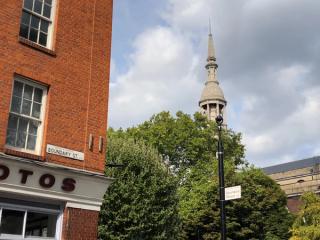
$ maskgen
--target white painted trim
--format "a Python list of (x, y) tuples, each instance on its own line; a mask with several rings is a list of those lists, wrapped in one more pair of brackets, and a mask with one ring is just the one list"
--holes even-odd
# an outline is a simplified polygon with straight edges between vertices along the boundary
[(15, 239), (19, 240), (24, 239), (23, 236), (24, 235), (17, 235), (5, 234), (1, 234), (0, 237), (0, 239), (6, 240), (10, 239), (13, 240), (17, 240)]
[[(37, 42), (32, 42), (37, 45), (41, 47), (43, 47), (52, 50), (53, 46), (53, 35), (55, 26), (56, 11), (57, 7), (57, 1), (59, 0), (52, 0), (51, 8), (50, 19), (29, 9), (23, 7), (22, 5), (22, 11), (28, 13), (32, 16), (35, 16), (41, 19), (41, 21), (45, 21), (48, 22), (48, 29), (46, 46), (39, 44), (40, 32), (41, 32), (41, 28), (40, 24), (38, 30), (39, 32), (37, 38)], [(43, 2), (42, 10), (43, 12), (44, 7), (44, 3)], [(31, 27), (31, 23), (29, 21), (29, 28)], [(28, 41), (29, 39), (29, 35), (27, 39)], [(33, 4), (34, 2), (34, 0), (33, 0)]]
[[(1, 202), (1, 198), (0, 200), (0, 207), (2, 207), (6, 209), (22, 211), (30, 210), (33, 211), (40, 213), (47, 213), (54, 214), (58, 214), (61, 212), (61, 208), (60, 210), (49, 209), (40, 207), (30, 206), (23, 205), (23, 203), (21, 204), (17, 204), (5, 203)], [(33, 203), (32, 201), (29, 202)]]
[(24, 238), (25, 236), (26, 225), (27, 217), (27, 210), (24, 211), (23, 227), (22, 231), (23, 235)]
[(100, 211), (100, 206), (86, 205), (86, 204), (71, 202), (67, 202), (66, 207), (69, 208), (73, 208), (82, 209), (94, 211)]
[[(61, 239), (62, 232), (63, 214), (63, 209), (58, 210), (46, 209), (40, 207), (26, 206), (22, 204), (14, 204), (2, 203), (0, 200), (0, 219), (1, 221), (2, 213), (2, 209), (15, 210), (19, 211), (24, 212), (22, 235), (2, 234), (0, 232), (0, 239), (22, 239), (39, 240), (43, 239), (52, 240), (57, 240)], [(25, 235), (27, 216), (27, 212), (29, 211), (36, 212), (46, 214), (56, 214), (57, 216), (55, 234), (55, 238), (49, 237), (26, 237)]]
[[(11, 98), (10, 103), (9, 114), (11, 114), (11, 109), (12, 103), (14, 86), (14, 82), (19, 82), (23, 84), (24, 84), (23, 90), (24, 89), (26, 84), (27, 85), (34, 87), (32, 88), (37, 88), (42, 90), (43, 91), (41, 107), (40, 112), (40, 118), (35, 120), (40, 122), (38, 129), (36, 143), (36, 147), (34, 151), (23, 148), (19, 148), (6, 144), (6, 148), (11, 149), (22, 152), (38, 155), (40, 155), (42, 147), (43, 140), (44, 124), (45, 114), (46, 110), (47, 94), (47, 88), (45, 85), (39, 84), (30, 79), (23, 77), (19, 75), (15, 75), (13, 79), (13, 81), (11, 93)], [(32, 119), (32, 117), (26, 116), (22, 114), (12, 113), (13, 114), (21, 118)], [(23, 100), (23, 96), (22, 94), (22, 98)], [(33, 100), (32, 103), (33, 105)]]
[(0, 222), (1, 224), (2, 216), (2, 208), (0, 208)]
[(56, 240), (58, 240), (62, 238), (63, 222), (64, 209), (61, 206), (61, 211), (59, 215), (58, 216), (57, 222), (56, 225)]
[(57, 1), (59, 0), (52, 0), (51, 17), (51, 23), (49, 23), (48, 33), (47, 40), (47, 45), (46, 47), (51, 50), (53, 49), (53, 35), (55, 27), (54, 25), (55, 25), (56, 11)]
[(86, 199), (82, 196), (73, 195), (68, 197), (67, 194), (62, 194), (57, 192), (51, 191), (45, 191), (47, 192), (40, 191), (35, 188), (26, 188), (18, 186), (6, 184), (1, 184), (0, 189), (0, 191), (28, 196), (44, 198), (48, 198), (52, 200), (58, 200), (68, 202), (73, 202), (74, 204), (78, 203), (84, 205), (82, 206), (87, 206), (86, 209), (89, 208), (96, 207), (100, 209), (100, 207), (102, 204), (102, 199), (90, 199), (88, 198)]

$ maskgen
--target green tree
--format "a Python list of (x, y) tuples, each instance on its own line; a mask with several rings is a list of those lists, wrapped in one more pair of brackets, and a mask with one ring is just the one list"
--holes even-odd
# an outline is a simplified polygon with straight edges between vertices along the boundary
[(301, 199), (303, 203), (301, 208), (293, 225), (292, 230), (292, 238), (289, 240), (320, 240), (320, 197), (315, 194), (311, 192), (308, 192), (302, 195)]
[[(168, 112), (162, 112), (151, 117), (151, 119), (135, 127), (129, 128), (124, 131), (117, 131), (117, 134), (124, 135), (136, 139), (140, 139), (158, 150), (164, 160), (168, 162), (169, 165), (179, 171), (184, 170), (191, 166), (195, 165), (199, 160), (204, 161), (209, 161), (216, 152), (216, 125), (213, 121), (208, 121), (207, 118), (199, 113), (195, 113), (193, 117), (180, 111), (174, 117)], [(232, 161), (237, 165), (244, 163), (244, 147), (241, 143), (241, 134), (234, 133), (233, 131), (227, 131), (225, 134), (224, 145), (226, 152), (225, 158)]]
[(250, 167), (235, 173), (234, 180), (232, 184), (237, 185), (241, 185), (242, 189), (242, 199), (231, 201), (228, 203), (229, 219), (228, 218), (230, 224), (228, 225), (231, 239), (245, 240), (249, 239), (274, 240), (279, 240), (288, 239), (290, 235), (289, 229), (293, 221), (293, 216), (288, 211), (286, 207), (287, 199), (285, 194), (277, 183), (259, 169)]
[[(219, 207), (217, 161), (215, 154), (217, 146), (217, 127), (215, 123), (198, 113), (192, 117), (179, 111), (174, 117), (168, 112), (162, 112), (155, 115), (149, 120), (137, 126), (124, 130), (114, 130), (110, 129), (108, 133), (111, 138), (121, 138), (129, 142), (133, 139), (138, 142), (142, 141), (149, 146), (157, 149), (162, 158), (176, 175), (178, 180), (174, 182), (178, 190), (179, 215), (181, 220), (181, 229), (178, 224), (174, 225), (177, 231), (179, 230), (179, 236), (172, 239), (219, 239)], [(244, 159), (244, 147), (241, 143), (241, 134), (228, 130), (224, 130), (222, 136), (224, 144), (225, 173), (226, 185), (231, 186), (240, 184), (243, 188), (242, 199), (227, 202), (227, 223), (228, 235), (231, 239), (244, 240), (253, 239), (274, 240), (290, 238), (288, 231), (292, 219), (286, 208), (286, 197), (277, 184), (259, 170), (247, 167), (247, 163)], [(109, 156), (109, 160), (119, 158), (119, 151), (114, 151), (114, 157)]]
[[(179, 212), (182, 223), (182, 229), (179, 236), (179, 239), (219, 239), (219, 219), (218, 185), (218, 181), (216, 172), (217, 168), (217, 161), (213, 159), (210, 161), (199, 161), (196, 165), (185, 172), (179, 187)], [(229, 164), (226, 164), (225, 173), (227, 177), (229, 174)]]
[[(225, 171), (226, 186), (242, 185), (242, 198), (237, 200), (228, 201), (226, 206), (227, 218), (227, 235), (230, 239), (245, 240), (251, 239), (268, 240), (279, 240), (288, 239), (290, 235), (289, 228), (292, 223), (292, 217), (286, 208), (286, 197), (284, 193), (277, 184), (260, 170), (250, 167), (239, 171), (235, 171), (236, 167), (229, 162), (226, 162)], [(209, 163), (199, 164), (191, 169), (186, 176), (182, 185), (179, 189), (180, 206), (179, 210), (182, 222), (182, 229), (180, 239), (219, 239), (220, 229), (218, 187), (217, 164), (216, 159)]]
[(125, 168), (112, 169), (108, 168), (106, 171), (106, 176), (111, 176), (116, 178), (114, 182), (109, 188), (105, 196), (102, 208), (100, 214), (99, 226), (98, 230), (100, 239), (120, 240), (125, 239), (133, 240), (136, 239), (155, 239), (159, 240), (176, 239), (177, 233), (179, 229), (179, 222), (177, 206), (178, 201), (176, 192), (177, 188), (177, 183), (176, 179), (168, 170), (155, 150), (147, 146), (141, 141), (135, 142), (132, 140), (115, 136), (115, 134), (110, 134), (109, 139), (107, 153), (108, 162), (123, 164)]

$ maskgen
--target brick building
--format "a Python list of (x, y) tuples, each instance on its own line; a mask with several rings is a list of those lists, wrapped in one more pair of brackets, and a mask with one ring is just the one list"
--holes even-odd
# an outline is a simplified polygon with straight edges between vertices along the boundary
[(0, 15), (0, 218), (1, 224), (0, 239), (96, 239), (98, 215), (103, 195), (112, 180), (104, 177), (106, 135), (111, 37), (112, 25), (112, 0), (7, 0), (1, 2)]
[(278, 183), (283, 191), (286, 193), (288, 200), (288, 207), (291, 212), (298, 212), (299, 208), (301, 204), (300, 197), (304, 192), (310, 191), (319, 194), (320, 192), (320, 156), (314, 157), (291, 162), (276, 165), (267, 167), (262, 169), (262, 170)]

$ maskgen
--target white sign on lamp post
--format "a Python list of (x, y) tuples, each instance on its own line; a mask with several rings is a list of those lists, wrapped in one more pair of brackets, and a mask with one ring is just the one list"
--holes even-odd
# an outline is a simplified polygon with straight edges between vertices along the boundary
[(237, 186), (225, 188), (225, 200), (232, 200), (241, 198), (241, 186), (239, 186), (241, 185)]

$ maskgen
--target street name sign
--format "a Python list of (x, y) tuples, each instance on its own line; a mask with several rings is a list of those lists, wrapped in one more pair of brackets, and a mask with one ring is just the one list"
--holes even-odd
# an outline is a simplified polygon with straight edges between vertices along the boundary
[(61, 156), (68, 158), (70, 158), (78, 160), (84, 160), (84, 153), (68, 149), (52, 145), (48, 144), (47, 145), (47, 153), (52, 154), (58, 155)]
[(239, 186), (241, 185), (237, 186), (225, 188), (225, 200), (232, 200), (241, 198), (241, 186)]

